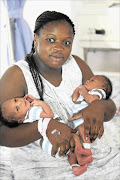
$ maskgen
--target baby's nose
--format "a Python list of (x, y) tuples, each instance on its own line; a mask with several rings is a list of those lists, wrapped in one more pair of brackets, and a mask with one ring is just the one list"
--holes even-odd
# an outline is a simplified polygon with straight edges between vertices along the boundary
[(87, 80), (86, 83), (89, 83), (89, 80)]

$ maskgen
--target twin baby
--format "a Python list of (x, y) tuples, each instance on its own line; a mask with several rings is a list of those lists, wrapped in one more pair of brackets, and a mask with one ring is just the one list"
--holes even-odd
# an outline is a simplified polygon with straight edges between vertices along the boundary
[[(70, 164), (72, 167), (73, 174), (78, 175), (82, 174), (83, 173), (87, 170), (87, 165), (91, 162), (93, 161), (92, 154), (90, 147), (90, 140), (88, 136), (88, 140), (85, 140), (84, 135), (84, 121), (82, 117), (82, 109), (84, 109), (90, 103), (95, 100), (100, 99), (108, 99), (110, 96), (112, 92), (112, 85), (110, 81), (107, 77), (99, 75), (97, 75), (86, 81), (84, 85), (79, 86), (79, 91), (80, 95), (75, 104), (74, 103), (73, 115), (79, 112), (81, 112), (81, 118), (78, 119), (73, 121), (74, 127), (80, 135), (74, 133), (73, 135), (75, 142), (75, 150), (73, 154), (73, 152), (69, 152), (68, 156), (68, 160)], [(46, 118), (55, 118), (51, 108), (43, 101), (39, 100), (35, 98), (30, 95), (26, 95), (25, 97), (21, 98), (15, 98), (5, 101), (1, 106), (0, 111), (0, 115), (3, 123), (9, 127), (15, 127), (19, 125), (21, 123), (31, 122), (44, 118), (43, 120), (46, 121)], [(42, 139), (41, 138), (40, 144), (43, 150), (49, 154), (52, 155), (52, 145), (46, 136)], [(51, 133), (61, 133), (56, 130), (55, 130)], [(84, 150), (83, 152), (83, 148), (84, 146)]]

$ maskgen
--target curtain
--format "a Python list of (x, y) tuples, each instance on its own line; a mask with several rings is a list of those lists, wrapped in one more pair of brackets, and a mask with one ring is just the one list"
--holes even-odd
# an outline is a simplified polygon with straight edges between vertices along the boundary
[[(27, 23), (23, 18), (23, 8), (26, 0), (2, 0), (5, 6), (8, 16), (9, 24), (8, 22), (5, 26), (4, 24), (4, 28), (7, 28), (7, 32), (9, 28), (10, 32), (11, 33), (5, 34), (8, 36), (7, 39), (8, 40), (6, 50), (8, 66), (9, 65), (11, 64), (11, 60), (10, 51), (13, 51), (13, 55), (14, 61), (18, 61), (22, 59), (24, 59), (25, 55), (29, 53), (31, 49), (33, 38), (33, 34), (30, 29)], [(11, 44), (10, 46), (8, 45), (11, 40)], [(6, 29), (4, 29), (4, 33), (6, 30)], [(8, 26), (10, 27), (7, 27)]]

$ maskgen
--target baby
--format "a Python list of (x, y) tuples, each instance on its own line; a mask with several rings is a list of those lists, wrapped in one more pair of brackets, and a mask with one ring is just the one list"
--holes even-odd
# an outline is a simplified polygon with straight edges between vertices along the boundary
[[(86, 106), (87, 108), (88, 104), (95, 100), (99, 99), (107, 99), (111, 96), (112, 90), (112, 84), (110, 80), (105, 76), (100, 75), (96, 75), (91, 78), (91, 79), (86, 81), (84, 85), (79, 86), (79, 91), (80, 95), (75, 104), (73, 112), (73, 117), (69, 119), (69, 121), (73, 121), (74, 126), (79, 132), (80, 137), (82, 137), (83, 147), (87, 149), (91, 148), (89, 143), (83, 143), (86, 142), (84, 136), (84, 121), (82, 117), (82, 111)], [(90, 142), (89, 136), (87, 142)], [(79, 113), (79, 117), (80, 119), (78, 119), (78, 111)], [(81, 118), (80, 117), (81, 114)], [(75, 120), (76, 119), (78, 120)]]

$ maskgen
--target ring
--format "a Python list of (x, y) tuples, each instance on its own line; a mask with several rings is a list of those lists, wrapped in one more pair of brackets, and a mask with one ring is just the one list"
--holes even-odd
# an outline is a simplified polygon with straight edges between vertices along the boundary
[(66, 154), (67, 156), (70, 152), (70, 149), (69, 149)]

